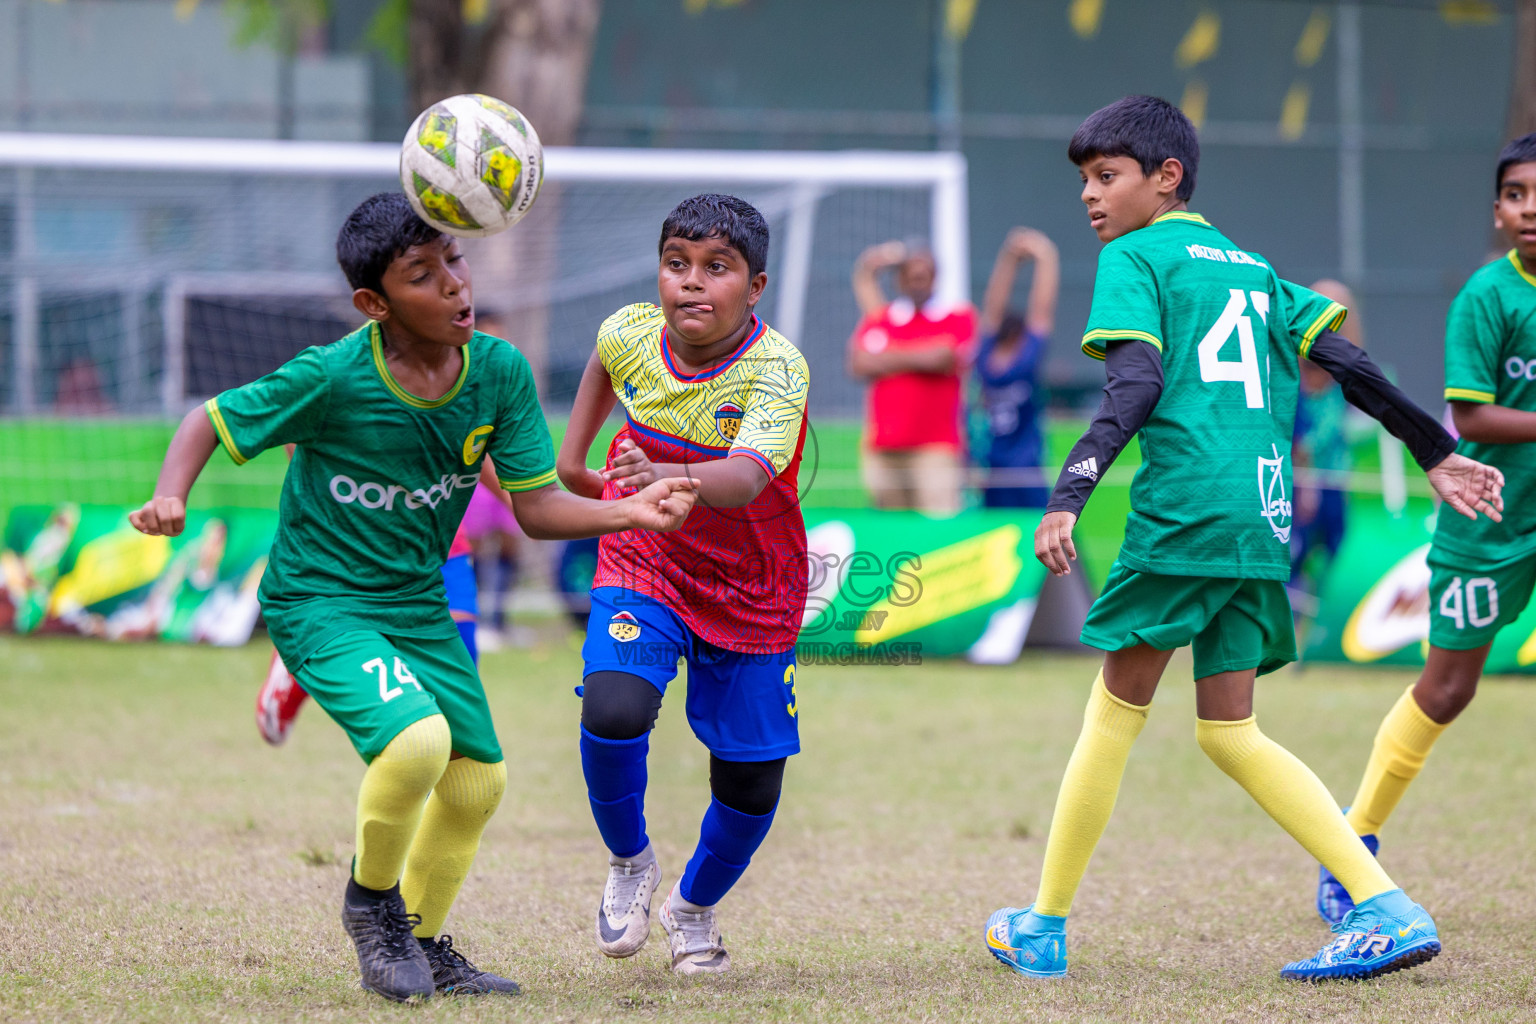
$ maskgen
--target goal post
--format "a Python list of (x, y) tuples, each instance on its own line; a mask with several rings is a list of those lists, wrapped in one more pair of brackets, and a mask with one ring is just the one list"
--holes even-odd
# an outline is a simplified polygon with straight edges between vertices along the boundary
[[(45, 415), (58, 405), (56, 380), (43, 351), (52, 318), (67, 316), (48, 298), (85, 290), (114, 296), (118, 324), (94, 324), (95, 346), (116, 361), (113, 409), (176, 416), (203, 393), (187, 377), (187, 302), (202, 296), (339, 297), (346, 289), (329, 256), (329, 242), (349, 204), (369, 192), (396, 187), (399, 149), (395, 144), (0, 133), (0, 204), (10, 205), (10, 252), (0, 251), (7, 286), (1, 300), (8, 386), (0, 396), (0, 409), (11, 416)], [(551, 147), (544, 150), (547, 188), (563, 193), (540, 224), (540, 205), (510, 233), (512, 244), (542, 251), (544, 286), (525, 295), (512, 286), (501, 295), (508, 313), (627, 290), (630, 302), (653, 297), (654, 234), (671, 201), (702, 189), (738, 191), (761, 208), (772, 226), (771, 283), (763, 311), (771, 323), (808, 355), (822, 413), (853, 415), (858, 407), (841, 371), (843, 343), (856, 315), (848, 285), (853, 253), (889, 237), (926, 236), (940, 269), (938, 297), (955, 303), (969, 299), (969, 248), (965, 158), (955, 152), (749, 151)], [(118, 255), (87, 252), (92, 229), (145, 233), (144, 220), (184, 221), (189, 232), (223, 225), (231, 253), (206, 253), (211, 244), (180, 244), (173, 228), (155, 241), (127, 240)], [(287, 212), (289, 225), (315, 235), (298, 263), (262, 250), (274, 220)], [(590, 344), (596, 319), (551, 340), (562, 351), (583, 333)], [(157, 359), (146, 356), (147, 328), (158, 333)], [(116, 330), (117, 342), (98, 340)]]

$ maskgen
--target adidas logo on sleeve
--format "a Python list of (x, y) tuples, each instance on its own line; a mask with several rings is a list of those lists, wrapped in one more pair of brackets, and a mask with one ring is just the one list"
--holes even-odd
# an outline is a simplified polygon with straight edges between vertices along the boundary
[(1093, 481), (1097, 480), (1099, 473), (1096, 457), (1089, 458), (1067, 467), (1067, 472), (1087, 478)]

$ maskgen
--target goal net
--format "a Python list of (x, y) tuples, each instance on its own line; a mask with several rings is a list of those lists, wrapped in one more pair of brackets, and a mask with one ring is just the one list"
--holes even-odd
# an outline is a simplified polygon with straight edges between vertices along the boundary
[[(345, 214), (367, 194), (398, 187), (396, 145), (0, 133), (0, 521), (10, 505), (66, 501), (131, 505), (143, 499), (174, 423), (201, 399), (270, 371), (305, 346), (333, 341), (361, 323), (334, 257), (334, 237)], [(518, 344), (535, 368), (546, 408), (556, 420), (568, 408), (601, 319), (625, 303), (655, 300), (656, 247), (661, 221), (676, 202), (699, 191), (730, 191), (758, 205), (772, 228), (768, 288), (758, 311), (805, 353), (812, 372), (812, 416), (832, 421), (858, 416), (861, 390), (844, 372), (844, 345), (859, 315), (848, 284), (854, 258), (865, 246), (892, 238), (925, 240), (937, 254), (943, 298), (964, 299), (968, 290), (965, 164), (959, 154), (906, 152), (741, 152), (552, 148), (547, 150), (545, 191), (527, 218), (504, 235), (468, 243), (481, 326)], [(194, 495), (197, 504), (274, 506), (283, 460), (267, 458), (235, 475), (216, 461)]]

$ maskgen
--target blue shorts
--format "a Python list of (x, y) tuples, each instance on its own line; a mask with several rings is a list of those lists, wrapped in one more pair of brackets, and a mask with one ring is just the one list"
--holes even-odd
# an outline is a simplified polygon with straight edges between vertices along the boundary
[(644, 678), (662, 692), (677, 675), (680, 659), (688, 664), (687, 716), (695, 734), (715, 756), (732, 761), (767, 761), (800, 752), (795, 681), (796, 668), (794, 648), (779, 653), (753, 654), (720, 649), (697, 636), (673, 610), (647, 596), (619, 587), (601, 587), (591, 591), (592, 606), (582, 652), (585, 663), (584, 676), (603, 671), (623, 672)]
[(460, 555), (448, 559), (444, 564), (441, 571), (449, 607), (451, 611), (478, 615), (478, 597), (476, 580), (470, 555)]

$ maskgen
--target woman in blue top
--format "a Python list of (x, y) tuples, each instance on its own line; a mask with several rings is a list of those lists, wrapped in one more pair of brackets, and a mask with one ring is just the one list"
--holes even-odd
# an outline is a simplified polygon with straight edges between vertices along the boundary
[[(1041, 467), (1044, 454), (1037, 399), (1038, 372), (1053, 324), (1059, 288), (1059, 256), (1055, 245), (1040, 231), (1019, 226), (1009, 233), (996, 259), (984, 298), (981, 320), (981, 341), (975, 363), (990, 440), (985, 464), (991, 469), (983, 494), (986, 507), (1045, 507), (1051, 489)], [(1029, 259), (1035, 263), (1027, 307), (1023, 316), (1007, 309), (1019, 265)]]

